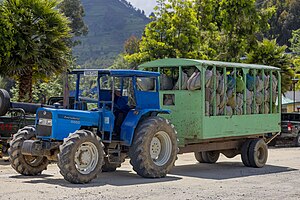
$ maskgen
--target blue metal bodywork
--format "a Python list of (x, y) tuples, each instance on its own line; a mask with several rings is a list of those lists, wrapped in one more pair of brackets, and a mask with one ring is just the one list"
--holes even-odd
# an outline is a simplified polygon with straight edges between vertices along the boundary
[[(129, 106), (127, 110), (125, 105), (121, 110), (126, 111), (126, 116), (122, 123), (119, 134), (119, 141), (116, 141), (126, 146), (130, 146), (134, 136), (135, 129), (143, 117), (144, 116), (151, 116), (156, 115), (159, 113), (169, 113), (169, 111), (160, 109), (159, 100), (159, 92), (158, 79), (159, 73), (133, 70), (111, 70), (98, 69), (94, 70), (76, 70), (69, 73), (77, 76), (76, 84), (75, 101), (74, 110), (53, 108), (42, 108), (38, 109), (37, 113), (40, 112), (51, 113), (52, 121), (51, 135), (43, 136), (43, 134), (36, 136), (43, 140), (56, 140), (60, 141), (69, 136), (69, 134), (74, 133), (76, 130), (88, 128), (92, 129), (96, 129), (99, 136), (104, 135), (104, 133), (109, 135), (109, 137), (101, 139), (108, 143), (112, 142), (112, 136), (114, 132), (115, 117), (114, 104), (116, 104), (113, 97), (111, 97), (114, 92), (114, 84), (112, 90), (102, 89), (100, 87), (100, 79), (102, 76), (123, 77), (130, 78), (133, 84), (133, 89), (136, 106), (131, 108)], [(97, 77), (97, 85), (98, 101), (96, 101), (98, 105), (98, 109), (88, 110), (78, 110), (81, 109), (86, 109), (86, 107), (82, 106), (82, 102), (79, 96), (80, 75), (85, 74), (86, 73), (94, 73), (93, 75)], [(137, 88), (136, 83), (138, 77), (149, 77), (155, 79), (156, 86), (153, 91), (142, 91)], [(128, 102), (128, 97), (124, 96), (118, 98), (119, 101)], [(36, 125), (39, 125), (39, 118), (37, 114)], [(123, 91), (123, 79), (121, 79), (121, 87)]]
[(128, 114), (122, 125), (121, 130), (122, 130), (121, 133), (120, 138), (124, 145), (126, 146), (130, 146), (132, 143), (132, 142), (134, 135), (135, 129), (138, 125), (143, 116), (147, 116), (156, 115), (159, 113), (166, 114), (170, 114), (170, 111), (168, 110), (156, 109), (145, 109), (143, 110), (131, 110)]

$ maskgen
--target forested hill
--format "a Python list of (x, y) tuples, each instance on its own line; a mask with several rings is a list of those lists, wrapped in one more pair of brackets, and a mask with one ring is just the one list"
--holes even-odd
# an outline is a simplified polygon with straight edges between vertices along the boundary
[(140, 37), (146, 24), (149, 23), (149, 19), (144, 15), (143, 11), (136, 9), (129, 3), (125, 0), (82, 0), (82, 3), (85, 9), (85, 22), (88, 26), (89, 30), (88, 36), (80, 37), (81, 44), (74, 48), (74, 53), (77, 57), (77, 63), (82, 65), (87, 63), (89, 67), (100, 67), (109, 66), (112, 64), (114, 57), (123, 51), (123, 47), (124, 41), (132, 35)]

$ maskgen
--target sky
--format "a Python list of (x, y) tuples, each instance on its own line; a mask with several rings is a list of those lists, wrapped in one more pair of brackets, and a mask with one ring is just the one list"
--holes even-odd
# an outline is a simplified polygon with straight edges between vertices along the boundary
[(135, 7), (145, 11), (146, 16), (147, 16), (152, 12), (154, 7), (155, 7), (156, 3), (156, 0), (126, 0), (129, 2)]

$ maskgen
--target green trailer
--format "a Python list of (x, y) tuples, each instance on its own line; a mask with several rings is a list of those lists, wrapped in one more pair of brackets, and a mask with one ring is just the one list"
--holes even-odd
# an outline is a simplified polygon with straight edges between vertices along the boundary
[(160, 103), (162, 108), (171, 110), (171, 115), (165, 115), (175, 126), (177, 133), (179, 153), (194, 152), (197, 160), (202, 163), (214, 163), (219, 159), (220, 152), (230, 159), (240, 153), (243, 162), (245, 166), (256, 167), (261, 167), (265, 165), (268, 155), (267, 144), (270, 140), (266, 141), (265, 135), (275, 135), (280, 132), (281, 108), (281, 97), (281, 82), (280, 69), (271, 66), (248, 64), (186, 59), (161, 59), (141, 64), (138, 68), (149, 71), (156, 71), (161, 73), (160, 80)]

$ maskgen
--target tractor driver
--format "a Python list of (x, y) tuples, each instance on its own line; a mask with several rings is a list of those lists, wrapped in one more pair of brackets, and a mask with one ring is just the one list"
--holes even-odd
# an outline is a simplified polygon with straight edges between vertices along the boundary
[(128, 105), (128, 97), (124, 96), (122, 96), (120, 91), (119, 90), (115, 90), (114, 95), (114, 108), (115, 124), (115, 132), (120, 132), (121, 130), (121, 126), (130, 109), (130, 108)]

